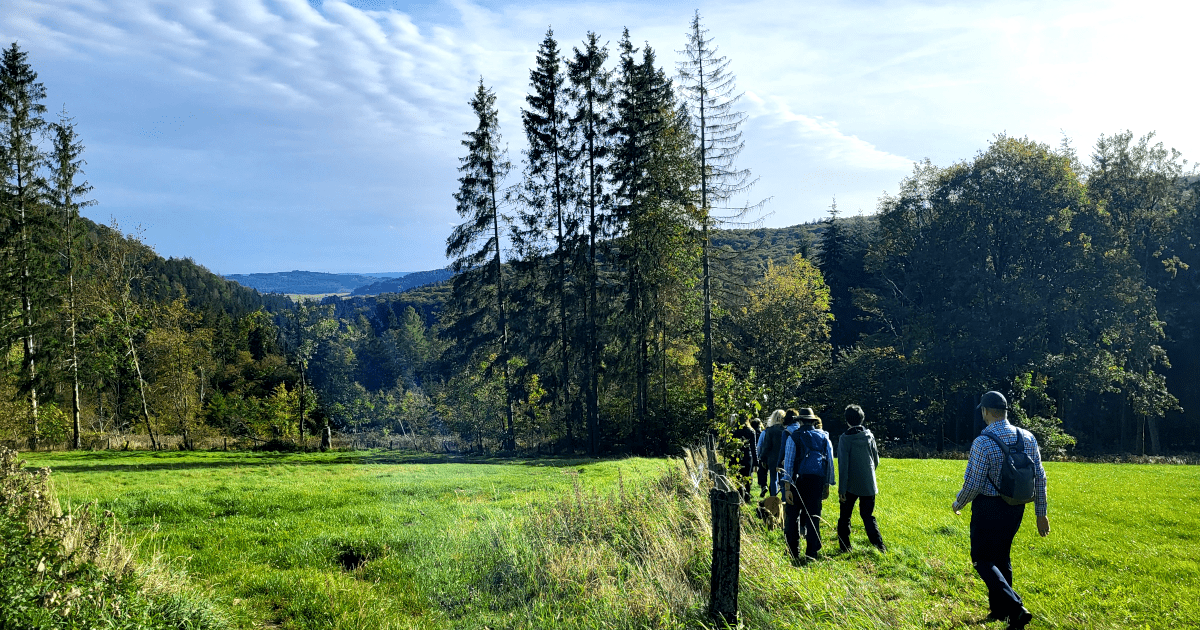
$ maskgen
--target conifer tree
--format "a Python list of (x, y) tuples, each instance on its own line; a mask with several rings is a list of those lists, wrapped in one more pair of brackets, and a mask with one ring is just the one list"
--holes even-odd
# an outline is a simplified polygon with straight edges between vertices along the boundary
[(615, 106), (617, 116), (610, 133), (614, 143), (611, 173), (614, 190), (613, 216), (618, 238), (616, 261), (620, 265), (625, 287), (622, 337), (627, 344), (626, 361), (634, 376), (634, 449), (643, 448), (649, 408), (650, 347), (656, 327), (664, 322), (663, 301), (674, 294), (670, 285), (683, 281), (686, 272), (675, 256), (688, 247), (683, 234), (694, 217), (688, 217), (687, 208), (693, 204), (690, 188), (695, 176), (691, 135), (665, 73), (657, 67), (654, 51), (646, 45), (639, 61), (626, 29), (620, 42), (617, 96)]
[(77, 183), (76, 178), (81, 175), (84, 162), (81, 157), (84, 147), (76, 134), (74, 124), (65, 109), (60, 113), (58, 122), (52, 125), (53, 145), (50, 162), (49, 200), (61, 224), (62, 234), (61, 265), (66, 277), (66, 287), (64, 309), (67, 338), (67, 364), (71, 374), (72, 390), (72, 402), (71, 413), (73, 432), (73, 448), (80, 449), (80, 390), (77, 293), (76, 285), (83, 234), (80, 223), (79, 211), (83, 207), (94, 205), (94, 201), (81, 199), (93, 189), (86, 181)]
[(27, 61), (27, 54), (14, 43), (0, 56), (0, 228), (2, 232), (2, 276), (0, 282), (5, 297), (0, 313), (3, 318), (3, 347), (7, 348), (18, 339), (23, 343), (20, 390), (29, 397), (31, 426), (30, 447), (36, 450), (39, 437), (39, 390), (45, 379), (39, 368), (54, 306), (52, 259), (54, 231), (44, 199), (45, 181), (38, 171), (45, 157), (35, 138), (46, 128), (44, 99), (47, 93)]
[[(476, 129), (465, 133), (468, 138), (461, 142), (467, 149), (467, 155), (460, 159), (460, 188), (454, 196), (457, 203), (456, 211), (465, 221), (455, 227), (447, 241), (447, 257), (453, 259), (452, 268), (456, 273), (454, 291), (461, 317), (454, 332), (461, 338), (470, 335), (475, 337), (468, 344), (467, 352), (485, 345), (490, 337), (499, 343), (499, 352), (494, 363), (500, 366), (506, 394), (506, 449), (515, 448), (512, 393), (509, 381), (509, 363), (510, 354), (502, 258), (501, 223), (503, 219), (499, 209), (498, 198), (505, 177), (512, 167), (501, 139), (495, 93), (484, 85), (482, 77), (470, 104), (478, 122)], [(489, 307), (480, 303), (480, 295), (489, 291), (494, 293), (495, 326), (490, 335), (480, 335), (482, 322)]]
[(557, 44), (549, 28), (537, 54), (535, 69), (530, 72), (531, 93), (526, 98), (528, 109), (522, 109), (522, 119), (528, 143), (526, 169), (521, 195), (524, 204), (522, 240), (529, 241), (526, 245), (533, 260), (540, 258), (537, 243), (544, 240), (548, 233), (553, 241), (553, 269), (550, 280), (553, 288), (545, 293), (557, 311), (558, 365), (559, 374), (555, 396), (565, 427), (568, 444), (573, 442), (571, 413), (568, 408), (571, 388), (568, 326), (569, 278), (573, 275), (568, 266), (573, 259), (579, 220), (570, 212), (574, 186), (573, 167), (570, 150), (572, 135), (565, 89), (566, 79)]
[(574, 48), (574, 58), (568, 63), (569, 95), (574, 111), (569, 121), (577, 133), (572, 159), (579, 167), (583, 184), (579, 190), (579, 204), (587, 212), (587, 246), (585, 341), (584, 379), (588, 454), (599, 453), (598, 365), (599, 361), (599, 271), (597, 257), (597, 240), (604, 228), (609, 198), (604, 185), (609, 148), (606, 135), (611, 123), (613, 92), (610, 82), (611, 72), (604, 67), (608, 56), (607, 47), (600, 45), (597, 33), (588, 32), (582, 50)]
[(735, 76), (728, 71), (729, 58), (718, 55), (718, 49), (702, 24), (698, 9), (690, 25), (685, 51), (686, 59), (678, 63), (683, 96), (689, 107), (696, 136), (701, 220), (703, 325), (702, 365), (705, 373), (705, 390), (707, 418), (710, 423), (715, 420), (713, 369), (712, 289), (709, 233), (711, 228), (725, 224), (742, 222), (745, 217), (764, 203), (739, 207), (729, 206), (734, 195), (748, 191), (753, 184), (749, 170), (737, 168), (734, 163), (744, 146), (740, 126), (747, 116), (735, 108), (742, 95), (735, 92)]

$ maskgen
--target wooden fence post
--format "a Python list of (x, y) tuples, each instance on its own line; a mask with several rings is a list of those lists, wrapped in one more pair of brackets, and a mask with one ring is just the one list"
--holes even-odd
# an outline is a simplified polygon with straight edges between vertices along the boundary
[(736, 626), (738, 622), (738, 601), (740, 557), (740, 513), (741, 495), (730, 483), (723, 465), (716, 464), (712, 469), (717, 486), (710, 490), (713, 546), (710, 591), (710, 616), (731, 626)]

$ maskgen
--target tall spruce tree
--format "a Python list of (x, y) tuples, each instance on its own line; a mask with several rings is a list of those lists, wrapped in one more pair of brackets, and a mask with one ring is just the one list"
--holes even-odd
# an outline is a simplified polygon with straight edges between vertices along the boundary
[(0, 316), (4, 318), (2, 347), (7, 348), (19, 339), (23, 348), (19, 390), (30, 400), (30, 447), (36, 450), (40, 436), (39, 417), (39, 392), (46, 377), (38, 371), (47, 345), (46, 337), (54, 320), (53, 259), (55, 230), (44, 200), (45, 181), (38, 171), (45, 157), (35, 138), (46, 129), (44, 100), (47, 92), (27, 60), (27, 54), (14, 42), (0, 57), (0, 227), (3, 231), (1, 286), (5, 294)]
[(72, 391), (71, 411), (73, 448), (80, 449), (80, 363), (78, 336), (77, 280), (82, 243), (84, 235), (79, 216), (80, 209), (96, 202), (82, 198), (93, 189), (86, 181), (77, 182), (85, 162), (81, 157), (84, 147), (76, 134), (73, 119), (68, 116), (64, 106), (57, 122), (52, 125), (53, 145), (50, 157), (49, 200), (61, 224), (61, 265), (66, 281), (63, 310), (65, 316), (67, 365), (71, 375)]
[(548, 29), (537, 55), (536, 66), (530, 73), (531, 92), (526, 98), (528, 108), (521, 111), (527, 143), (525, 173), (521, 195), (526, 212), (522, 212), (525, 240), (535, 241), (529, 247), (532, 258), (540, 258), (536, 242), (545, 241), (548, 234), (553, 243), (553, 268), (549, 278), (552, 288), (545, 294), (556, 313), (548, 321), (557, 323), (558, 376), (554, 398), (565, 429), (568, 444), (573, 444), (571, 394), (570, 346), (574, 335), (569, 334), (568, 306), (572, 298), (571, 269), (577, 242), (578, 218), (572, 211), (575, 182), (571, 148), (573, 131), (568, 114), (569, 107), (566, 92), (566, 76), (552, 29)]
[(588, 454), (596, 455), (600, 451), (599, 397), (598, 393), (599, 361), (599, 270), (597, 256), (597, 240), (605, 227), (609, 200), (605, 185), (609, 146), (606, 134), (610, 126), (613, 95), (611, 72), (604, 67), (608, 54), (607, 47), (600, 44), (597, 33), (589, 32), (584, 41), (584, 49), (574, 48), (574, 57), (568, 64), (569, 87), (567, 93), (574, 108), (569, 123), (577, 132), (571, 159), (579, 165), (582, 182), (577, 192), (579, 196), (577, 204), (585, 210), (587, 227), (587, 250), (586, 279), (584, 380)]
[[(453, 260), (452, 268), (456, 273), (454, 284), (454, 297), (461, 317), (452, 334), (460, 337), (473, 336), (466, 350), (476, 349), (493, 340), (499, 343), (499, 352), (492, 365), (500, 365), (506, 396), (506, 449), (515, 448), (512, 389), (509, 380), (509, 362), (510, 354), (502, 256), (501, 223), (503, 219), (498, 202), (503, 180), (512, 168), (501, 139), (495, 93), (485, 86), (482, 77), (470, 105), (477, 119), (477, 129), (464, 133), (468, 137), (461, 142), (467, 149), (467, 155), (460, 159), (460, 188), (454, 196), (457, 203), (456, 210), (465, 221), (455, 227), (447, 241), (447, 256)], [(480, 335), (485, 315), (493, 306), (496, 319), (493, 331)], [(494, 292), (494, 304), (490, 306), (481, 303), (480, 294)]]
[(753, 186), (749, 170), (736, 168), (735, 163), (744, 146), (740, 127), (747, 115), (734, 108), (742, 94), (736, 93), (735, 76), (728, 71), (729, 59), (718, 54), (718, 49), (702, 23), (697, 9), (687, 34), (688, 40), (684, 52), (686, 59), (678, 63), (682, 95), (689, 106), (696, 137), (701, 221), (703, 326), (702, 366), (704, 370), (707, 420), (711, 423), (715, 420), (713, 371), (712, 276), (710, 230), (723, 224), (744, 222), (745, 217), (764, 203), (737, 207), (730, 205), (734, 196), (747, 191)]
[(617, 233), (616, 259), (625, 284), (621, 337), (626, 345), (625, 365), (633, 374), (634, 449), (644, 449), (648, 417), (651, 362), (650, 351), (656, 327), (665, 320), (663, 308), (669, 285), (683, 281), (682, 267), (673, 257), (687, 246), (681, 234), (695, 217), (687, 215), (687, 208), (694, 203), (689, 189), (695, 173), (690, 131), (675, 99), (670, 81), (657, 65), (653, 49), (644, 45), (640, 62), (626, 29), (620, 42), (616, 111), (617, 115), (610, 133), (614, 144), (611, 174), (614, 190), (613, 216)]

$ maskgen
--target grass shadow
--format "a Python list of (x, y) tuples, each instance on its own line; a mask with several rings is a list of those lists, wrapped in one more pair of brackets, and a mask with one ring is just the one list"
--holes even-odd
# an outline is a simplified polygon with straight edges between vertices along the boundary
[[(390, 465), (413, 464), (428, 465), (461, 464), (513, 465), (555, 468), (569, 468), (624, 458), (597, 459), (581, 457), (550, 457), (532, 458), (522, 457), (458, 455), (395, 451), (369, 451), (318, 453), (211, 452), (177, 452), (100, 451), (85, 453), (64, 453), (60, 456), (48, 453), (52, 471), (63, 473), (169, 471), (198, 470), (279, 465), (299, 466), (358, 465)], [(27, 466), (44, 467), (36, 461), (27, 461)]]

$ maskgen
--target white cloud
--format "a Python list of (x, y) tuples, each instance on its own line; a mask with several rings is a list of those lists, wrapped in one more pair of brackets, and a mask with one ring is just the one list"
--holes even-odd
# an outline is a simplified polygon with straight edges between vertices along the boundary
[(873, 145), (853, 135), (848, 135), (841, 132), (836, 121), (829, 121), (814, 117), (795, 113), (789, 109), (782, 97), (775, 96), (765, 100), (753, 92), (748, 91), (744, 94), (753, 106), (750, 118), (765, 118), (765, 126), (794, 136), (785, 146), (791, 149), (808, 151), (816, 157), (843, 167), (864, 169), (907, 172), (914, 160), (882, 151)]
[[(154, 239), (168, 255), (189, 255), (231, 272), (305, 268), (332, 271), (440, 267), (445, 224), (455, 220), (451, 202), (462, 133), (472, 125), (467, 102), (480, 76), (496, 90), (505, 134), (515, 160), (521, 147), (519, 116), (535, 51), (550, 24), (566, 53), (592, 29), (614, 45), (626, 25), (637, 43), (649, 40), (662, 64), (672, 69), (694, 6), (672, 3), (501, 3), (449, 0), (411, 6), (379, 0), (309, 2), (294, 0), (1, 0), (0, 38), (20, 41), (47, 85), (51, 110), (64, 101), (80, 122), (101, 219), (111, 212), (154, 225)], [(773, 198), (774, 225), (820, 217), (834, 194), (843, 208), (870, 210), (883, 188), (893, 189), (915, 160), (928, 156), (941, 164), (970, 157), (1000, 131), (1056, 144), (1062, 129), (1083, 149), (1099, 134), (1129, 127), (1138, 133), (1158, 129), (1160, 138), (1193, 157), (1200, 152), (1200, 128), (1192, 123), (1190, 84), (1183, 74), (1197, 8), (1167, 3), (993, 1), (968, 4), (918, 2), (701, 4), (701, 13), (747, 96), (746, 148), (740, 162), (761, 177), (755, 194)]]

